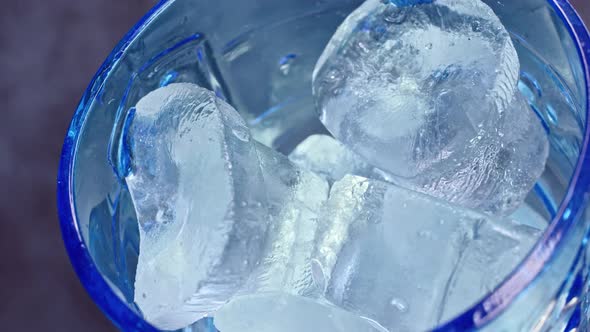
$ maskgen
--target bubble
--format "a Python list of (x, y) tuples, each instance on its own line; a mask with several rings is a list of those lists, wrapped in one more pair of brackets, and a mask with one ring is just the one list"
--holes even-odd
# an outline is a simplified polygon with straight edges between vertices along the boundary
[(404, 313), (408, 311), (408, 305), (403, 299), (399, 298), (393, 298), (390, 303), (392, 306), (401, 312)]

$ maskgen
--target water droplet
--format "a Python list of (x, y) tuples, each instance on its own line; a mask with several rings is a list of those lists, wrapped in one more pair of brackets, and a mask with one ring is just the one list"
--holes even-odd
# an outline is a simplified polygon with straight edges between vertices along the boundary
[(366, 54), (370, 52), (370, 51), (365, 45), (362, 41), (360, 41), (357, 43), (358, 49), (359, 47), (362, 51), (362, 52)]
[(390, 304), (401, 312), (404, 313), (408, 311), (408, 306), (406, 302), (402, 299), (398, 298), (393, 298), (390, 303)]
[(405, 201), (402, 205), (403, 208), (407, 208), (407, 206), (408, 206), (406, 202)]
[(284, 56), (279, 60), (279, 69), (284, 76), (288, 75), (293, 64), (297, 56), (296, 54), (288, 54)]
[(442, 218), (439, 222), (440, 225), (444, 225), (445, 224), (445, 220), (443, 219)]
[(247, 142), (250, 140), (250, 135), (247, 128), (243, 127), (237, 127), (232, 130), (232, 131), (235, 137), (236, 137), (242, 141)]
[(243, 201), (240, 203), (241, 207), (245, 207), (249, 204), (245, 201)]
[(246, 267), (249, 263), (249, 262), (247, 259), (243, 261), (243, 263)]
[(482, 31), (481, 24), (479, 21), (476, 20), (472, 22), (471, 27), (473, 32), (480, 32)]
[(428, 44), (427, 43), (425, 47), (427, 50), (431, 50), (433, 47), (433, 43), (429, 43)]
[(336, 82), (340, 80), (341, 76), (341, 74), (339, 70), (337, 69), (331, 69), (327, 74), (325, 77), (326, 77), (328, 82)]

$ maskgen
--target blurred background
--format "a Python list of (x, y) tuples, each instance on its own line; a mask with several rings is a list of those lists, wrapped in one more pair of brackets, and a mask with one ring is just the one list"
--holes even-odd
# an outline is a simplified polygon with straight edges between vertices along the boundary
[[(86, 294), (71, 267), (61, 239), (56, 209), (55, 182), (61, 146), (71, 117), (82, 94), (94, 73), (118, 41), (157, 0), (21, 0), (4, 2), (0, 11), (0, 152), (0, 278), (0, 329), (7, 331), (116, 331), (114, 327), (102, 314)], [(590, 2), (586, 0), (570, 0), (585, 19), (590, 23)]]

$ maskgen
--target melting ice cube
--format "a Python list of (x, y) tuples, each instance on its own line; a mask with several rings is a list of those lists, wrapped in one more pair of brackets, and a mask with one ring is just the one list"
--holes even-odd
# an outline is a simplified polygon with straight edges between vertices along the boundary
[(531, 249), (540, 235), (539, 230), (507, 220), (500, 220), (435, 199), (431, 197), (383, 182), (350, 175), (333, 184), (316, 240), (316, 250), (314, 256), (314, 279), (328, 301), (340, 307), (371, 319), (391, 331), (407, 331), (426, 330), (464, 310), (492, 289), (509, 274)]
[(314, 289), (309, 263), (317, 221), (317, 212), (328, 196), (327, 182), (310, 172), (299, 169), (285, 157), (254, 142), (243, 120), (234, 109), (207, 90), (191, 84), (172, 84), (149, 93), (138, 102), (127, 135), (132, 171), (126, 178), (139, 223), (140, 251), (135, 282), (134, 300), (148, 321), (161, 329), (178, 329), (214, 312), (237, 294), (247, 294), (267, 290), (288, 290), (293, 293), (307, 294)]
[[(490, 8), (480, 0), (438, 0), (430, 3), (399, 7), (387, 1), (368, 0), (349, 16), (339, 28), (325, 49), (315, 68), (313, 82), (314, 96), (324, 124), (335, 137), (374, 166), (391, 174), (406, 186), (466, 206), (494, 213), (510, 214), (523, 199), (543, 170), (547, 155), (547, 139), (540, 122), (519, 95), (517, 81), (520, 67), (517, 54), (507, 31)], [(527, 174), (515, 180), (502, 181), (497, 175), (505, 172)], [(498, 189), (481, 188), (490, 185), (489, 177)], [(528, 161), (517, 155), (534, 155)], [(509, 199), (502, 195), (513, 193)], [(524, 120), (515, 123), (514, 117)], [(511, 165), (519, 166), (510, 170)]]
[[(263, 251), (264, 239), (269, 226), (267, 198), (257, 153), (246, 126), (234, 109), (207, 90), (191, 84), (172, 84), (149, 93), (138, 102), (128, 133), (132, 172), (126, 179), (138, 218), (140, 235), (140, 249), (135, 284), (135, 301), (148, 321), (163, 329), (176, 329), (187, 325), (216, 309), (237, 291), (246, 280), (254, 265), (240, 263), (246, 260), (255, 261)], [(248, 234), (260, 238), (259, 242), (233, 241), (237, 237), (244, 237)]]

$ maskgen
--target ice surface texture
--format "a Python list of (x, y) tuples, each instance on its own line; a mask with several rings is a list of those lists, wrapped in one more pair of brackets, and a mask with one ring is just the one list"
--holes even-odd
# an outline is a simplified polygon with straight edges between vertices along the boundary
[(289, 158), (292, 162), (303, 168), (310, 170), (327, 180), (330, 184), (341, 179), (348, 174), (361, 176), (374, 179), (388, 179), (387, 175), (383, 172), (369, 165), (364, 159), (330, 136), (324, 135), (312, 135), (299, 144), (294, 151), (290, 153)]
[(547, 139), (541, 124), (517, 90), (519, 67), (518, 57), (508, 33), (491, 9), (480, 0), (438, 0), (428, 4), (399, 7), (387, 2), (368, 0), (348, 17), (333, 36), (316, 65), (313, 80), (314, 96), (324, 124), (335, 137), (374, 166), (390, 173), (403, 185), (465, 206), (493, 213), (509, 214), (515, 209), (543, 171), (548, 151)]
[(404, 189), (384, 182), (353, 176), (347, 176), (333, 185), (316, 240), (316, 250), (313, 256), (313, 276), (316, 283), (328, 301), (340, 307), (373, 320), (391, 331), (409, 331), (426, 330), (459, 313), (497, 286), (529, 252), (542, 232), (510, 221), (497, 219), (435, 199), (430, 196)]
[(129, 132), (132, 172), (126, 179), (134, 204), (140, 226), (140, 251), (135, 284), (135, 300), (146, 318), (160, 328), (169, 329), (179, 328), (195, 321), (195, 313), (202, 314), (215, 309), (237, 290), (254, 266), (241, 263), (246, 259), (255, 260), (263, 249), (263, 241), (252, 239), (248, 241), (241, 234), (256, 234), (263, 239), (268, 229), (266, 195), (256, 150), (250, 140), (248, 129), (241, 118), (232, 108), (209, 91), (191, 84), (172, 84), (149, 93), (138, 102)]
[[(257, 149), (243, 120), (236, 111), (209, 91), (192, 84), (172, 84), (149, 93), (138, 102), (129, 131), (129, 150), (132, 170), (126, 181), (132, 197), (140, 226), (140, 252), (135, 283), (135, 301), (148, 321), (163, 329), (176, 329), (187, 325), (216, 310), (238, 292), (251, 287), (255, 289), (270, 287), (280, 283), (293, 289), (304, 288), (311, 277), (296, 269), (301, 265), (297, 250), (289, 247), (306, 241), (297, 228), (316, 221), (314, 211), (327, 197), (328, 185), (324, 180), (308, 172), (299, 172), (284, 165), (277, 169), (276, 162), (290, 164), (285, 156), (268, 156), (275, 151)], [(279, 233), (297, 234), (296, 239), (286, 238)], [(273, 269), (271, 273), (257, 272), (262, 268)]]

